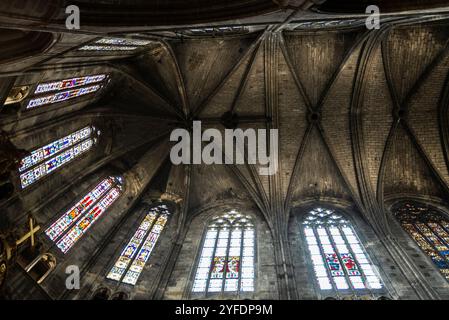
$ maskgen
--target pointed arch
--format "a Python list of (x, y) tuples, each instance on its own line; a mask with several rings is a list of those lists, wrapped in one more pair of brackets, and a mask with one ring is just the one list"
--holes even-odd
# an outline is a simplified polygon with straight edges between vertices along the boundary
[(26, 188), (70, 162), (92, 149), (97, 144), (101, 131), (92, 125), (90, 125), (59, 139), (56, 140), (42, 147), (36, 149), (22, 159), (18, 171), (22, 189)]
[(395, 218), (400, 224), (402, 228), (414, 241), (418, 246), (434, 264), (443, 276), (449, 281), (449, 218), (447, 213), (432, 205), (424, 202), (413, 199), (409, 199), (399, 201), (393, 204), (391, 210)]
[(45, 234), (53, 241), (60, 250), (65, 254), (74, 246), (76, 242), (80, 240), (87, 231), (108, 209), (120, 196), (123, 192), (123, 185), (124, 181), (121, 176), (112, 176), (104, 179), (72, 207), (62, 215), (45, 230)]
[(255, 228), (252, 216), (242, 214), (234, 210), (228, 212), (214, 217), (208, 224), (202, 243), (202, 248), (196, 270), (192, 291), (193, 294), (214, 294), (233, 293), (238, 295), (241, 292), (253, 292), (255, 287)]
[(306, 252), (315, 280), (315, 287), (320, 296), (342, 297), (351, 296), (360, 298), (367, 296), (378, 296), (385, 295), (386, 289), (381, 276), (358, 234), (357, 228), (350, 217), (344, 211), (328, 205), (314, 204), (308, 208), (300, 222), (301, 234), (307, 246)]
[(134, 234), (131, 238), (110, 270), (105, 278), (132, 285), (136, 284), (156, 244), (168, 221), (171, 214), (170, 208), (164, 203), (156, 203), (148, 212)]

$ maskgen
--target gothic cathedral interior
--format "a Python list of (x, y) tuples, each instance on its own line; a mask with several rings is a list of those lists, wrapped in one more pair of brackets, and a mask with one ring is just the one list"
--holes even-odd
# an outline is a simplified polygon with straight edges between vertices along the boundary
[(0, 0), (0, 299), (9, 300), (449, 300), (449, 0), (116, 0)]

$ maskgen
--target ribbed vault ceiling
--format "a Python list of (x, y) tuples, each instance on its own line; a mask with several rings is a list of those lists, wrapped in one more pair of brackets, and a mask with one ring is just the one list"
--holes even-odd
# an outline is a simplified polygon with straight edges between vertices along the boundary
[[(274, 177), (259, 176), (257, 165), (194, 165), (161, 170), (159, 180), (185, 196), (186, 212), (193, 214), (213, 204), (229, 201), (250, 201), (257, 206), (270, 223), (286, 222), (290, 207), (309, 200), (340, 199), (352, 203), (370, 218), (369, 203), (383, 203), (383, 199), (406, 194), (416, 194), (440, 198), (447, 197), (449, 182), (447, 151), (448, 144), (447, 79), (449, 68), (448, 44), (449, 36), (447, 20), (441, 15), (438, 22), (427, 22), (425, 18), (402, 19), (386, 24), (377, 32), (368, 32), (366, 28), (349, 26), (325, 30), (296, 29), (290, 24), (283, 31), (269, 26), (261, 31), (225, 37), (160, 38), (144, 33), (140, 35), (154, 40), (150, 50), (131, 56), (117, 56), (112, 59), (76, 54), (73, 46), (93, 40), (93, 35), (59, 36), (48, 53), (27, 62), (25, 75), (44, 71), (50, 74), (63, 67), (69, 70), (92, 70), (110, 72), (113, 80), (101, 98), (74, 106), (71, 114), (56, 110), (35, 116), (20, 115), (20, 122), (5, 120), (4, 127), (26, 135), (29, 123), (39, 123), (43, 127), (58, 119), (62, 122), (75, 119), (80, 113), (107, 116), (113, 137), (110, 143), (116, 146), (101, 163), (131, 168), (159, 138), (168, 143), (168, 135), (174, 128), (191, 126), (192, 120), (203, 120), (203, 125), (223, 130), (231, 124), (241, 128), (277, 128), (280, 133), (280, 170)], [(70, 38), (72, 49), (57, 46)], [(167, 155), (159, 152), (157, 156), (168, 161)], [(12, 68), (2, 72), (14, 72)]]
[(384, 31), (381, 37), (375, 37), (364, 29), (353, 29), (330, 32), (308, 32), (290, 31), (277, 34), (259, 33), (229, 38), (189, 39), (164, 42), (156, 53), (144, 55), (117, 65), (122, 70), (126, 70), (132, 89), (115, 93), (111, 103), (118, 109), (173, 119), (172, 126), (188, 124), (193, 119), (202, 120), (204, 125), (224, 130), (223, 114), (234, 113), (240, 128), (278, 128), (280, 132), (280, 171), (276, 177), (265, 177), (257, 175), (257, 166), (249, 165), (222, 166), (192, 165), (190, 169), (189, 211), (194, 212), (215, 202), (233, 198), (250, 199), (267, 215), (273, 214), (274, 203), (284, 210), (307, 199), (345, 199), (363, 208), (367, 193), (378, 199), (401, 194), (423, 194), (442, 198), (446, 197), (448, 178), (444, 137), (439, 133), (446, 126), (447, 116), (442, 102), (448, 67), (447, 41), (449, 37), (446, 23), (396, 26)]

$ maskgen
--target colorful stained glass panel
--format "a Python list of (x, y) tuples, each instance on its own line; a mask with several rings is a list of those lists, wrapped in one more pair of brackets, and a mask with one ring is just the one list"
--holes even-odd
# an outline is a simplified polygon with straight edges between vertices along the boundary
[(218, 256), (214, 257), (212, 266), (211, 271), (211, 278), (214, 279), (222, 279), (224, 275), (225, 267), (225, 261), (226, 257), (224, 256)]
[(45, 160), (83, 140), (91, 136), (93, 131), (93, 128), (89, 126), (84, 128), (64, 137), (53, 142), (45, 146), (35, 150), (31, 152), (31, 155), (26, 157), (22, 159), (20, 169), (19, 167), (19, 172), (22, 172), (31, 167)]
[(123, 275), (130, 264), (142, 242), (144, 241), (145, 236), (150, 228), (157, 217), (157, 212), (150, 212), (146, 216), (133, 236), (127, 245), (122, 252), (120, 256), (116, 262), (114, 266), (107, 276), (107, 278), (118, 281), (120, 281)]
[(78, 87), (95, 83), (101, 82), (105, 80), (107, 76), (104, 74), (97, 74), (99, 75), (94, 75), (74, 78), (57, 81), (47, 83), (39, 84), (35, 90), (35, 94), (40, 94), (49, 92), (54, 91), (59, 91)]
[(121, 38), (104, 38), (99, 40), (98, 39), (95, 43), (99, 44), (116, 45), (136, 46), (144, 46), (149, 44), (153, 41), (147, 40), (125, 39)]
[(226, 278), (229, 279), (238, 279), (240, 270), (240, 256), (230, 256), (228, 259), (227, 263), (226, 274)]
[[(429, 227), (421, 222), (414, 223), (406, 217), (401, 220), (401, 223), (403, 228), (415, 241), (418, 245), (427, 255), (440, 270), (447, 280), (449, 280), (449, 251), (445, 241), (447, 233), (446, 232), (442, 225), (432, 219), (429, 219)], [(409, 205), (408, 210), (410, 210), (417, 216), (418, 212), (425, 215), (426, 210), (420, 210), (425, 208), (418, 209)], [(395, 213), (401, 218), (399, 214), (404, 212), (398, 211)], [(435, 215), (430, 216), (435, 218)]]
[(25, 188), (39, 180), (50, 173), (84, 153), (90, 150), (94, 145), (94, 140), (90, 138), (61, 153), (39, 165), (36, 166), (32, 169), (20, 175), (20, 177), (22, 188)]
[(254, 255), (255, 237), (254, 228), (251, 222), (252, 218), (233, 212), (231, 212), (220, 217), (215, 218), (208, 230), (205, 237), (192, 291), (197, 293), (202, 292), (209, 292), (213, 293), (220, 292), (249, 292), (254, 291), (254, 279), (255, 275), (254, 264)]
[(106, 45), (102, 46), (98, 45), (87, 45), (82, 47), (78, 50), (85, 51), (133, 51), (137, 49), (139, 48), (136, 46), (116, 46)]
[(57, 246), (63, 253), (67, 253), (73, 246), (87, 231), (102, 215), (119, 197), (121, 192), (120, 187), (113, 187), (94, 207), (94, 208), (81, 219), (57, 242)]
[[(304, 232), (317, 281), (321, 290), (336, 290), (338, 291), (376, 289), (382, 289), (383, 287), (378, 277), (371, 266), (357, 237), (350, 226), (350, 222), (341, 215), (336, 213), (332, 210), (327, 210), (319, 208), (311, 211), (304, 219)], [(369, 282), (369, 287), (365, 284)]]
[(140, 275), (143, 270), (145, 265), (148, 260), (163, 229), (167, 222), (168, 216), (164, 214), (159, 217), (156, 221), (151, 231), (145, 240), (142, 246), (133, 262), (130, 267), (123, 280), (123, 282), (128, 284), (135, 285)]
[(92, 207), (95, 202), (97, 201), (113, 186), (114, 180), (113, 178), (109, 178), (104, 180), (99, 184), (81, 200), (63, 215), (48, 228), (45, 232), (48, 237), (53, 241), (63, 234), (72, 224), (88, 210)]
[(60, 92), (50, 95), (42, 97), (38, 97), (30, 100), (26, 108), (27, 109), (33, 109), (42, 106), (61, 102), (72, 99), (89, 94), (97, 92), (102, 86), (100, 85), (92, 85), (94, 86), (89, 86)]

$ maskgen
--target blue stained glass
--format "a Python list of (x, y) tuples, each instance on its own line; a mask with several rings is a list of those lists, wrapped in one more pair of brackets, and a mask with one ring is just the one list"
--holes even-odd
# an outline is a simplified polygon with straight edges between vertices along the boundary
[(109, 279), (133, 285), (137, 283), (138, 279), (156, 244), (159, 237), (167, 222), (169, 214), (168, 207), (165, 205), (159, 205), (159, 206), (152, 208), (141, 223), (137, 230), (123, 251), (106, 277)]
[(78, 50), (83, 51), (133, 51), (139, 48), (136, 46), (107, 46), (91, 45), (87, 45), (82, 47)]
[(30, 156), (25, 157), (22, 161), (21, 167), (19, 169), (22, 188), (25, 188), (30, 185), (59, 168), (70, 161), (91, 149), (96, 144), (96, 139), (91, 137), (94, 131), (94, 127), (87, 127), (74, 133), (36, 150), (32, 152)]
[(449, 267), (449, 265), (446, 261), (436, 258), (432, 258), (433, 262), (438, 266), (436, 267), (443, 268), (444, 268), (444, 269)]
[(70, 227), (83, 215), (89, 210), (90, 210), (95, 203), (113, 186), (115, 179), (112, 177), (108, 177), (110, 178), (105, 179), (98, 185), (89, 193), (74, 206), (63, 215), (48, 228), (45, 232), (51, 240), (56, 240), (60, 236)]
[(108, 51), (133, 51), (141, 47), (148, 45), (153, 42), (150, 40), (129, 39), (121, 38), (104, 38), (98, 40), (91, 44), (83, 46), (78, 50), (83, 51), (99, 51), (99, 52), (103, 51), (107, 52)]
[(107, 75), (103, 74), (95, 75), (74, 78), (68, 79), (47, 83), (39, 84), (35, 90), (35, 94), (39, 94), (54, 91), (59, 91), (63, 90), (82, 86), (94, 83), (102, 82), (106, 79)]
[(326, 260), (331, 271), (332, 276), (344, 276), (344, 272), (342, 271), (341, 266), (336, 254), (335, 253), (333, 254), (326, 254)]
[(67, 253), (73, 246), (87, 231), (107, 210), (118, 198), (122, 192), (122, 187), (123, 179), (118, 176), (113, 177), (109, 177), (103, 180), (93, 189), (79, 201), (71, 209), (67, 211), (45, 231), (47, 235), (63, 253)]
[(147, 40), (125, 39), (121, 38), (104, 38), (99, 40), (98, 39), (95, 43), (99, 44), (118, 45), (123, 45), (140, 46), (144, 46), (149, 44), (153, 41)]
[(30, 156), (25, 157), (21, 162), (21, 167), (19, 168), (19, 172), (22, 172), (27, 169), (40, 162), (73, 145), (84, 139), (88, 138), (93, 133), (93, 128), (89, 126), (82, 129), (62, 138), (55, 141), (43, 147), (36, 150), (32, 151)]
[(85, 87), (65, 91), (42, 97), (35, 98), (30, 100), (26, 108), (31, 109), (46, 105), (53, 104), (61, 102), (79, 97), (85, 95), (97, 92), (102, 86), (100, 85), (95, 85), (91, 86)]
[(117, 185), (109, 191), (83, 218), (79, 219), (75, 225), (56, 243), (57, 246), (64, 254), (68, 252), (74, 245), (88, 230), (106, 211), (119, 197), (121, 194), (121, 185)]
[(423, 251), (433, 262), (439, 269), (445, 278), (449, 280), (449, 231), (448, 221), (437, 209), (414, 202), (403, 202), (394, 206), (393, 211), (403, 228), (415, 241)]

